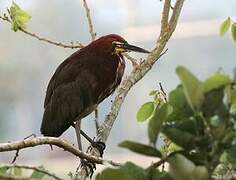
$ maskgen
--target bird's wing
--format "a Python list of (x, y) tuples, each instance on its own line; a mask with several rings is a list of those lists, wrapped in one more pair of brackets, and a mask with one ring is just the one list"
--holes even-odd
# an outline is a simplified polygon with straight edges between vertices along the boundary
[[(41, 129), (42, 134), (49, 136), (60, 136), (71, 124), (79, 115), (81, 119), (92, 112), (99, 102), (109, 95), (112, 91), (101, 96), (105, 90), (107, 92), (108, 87), (112, 86), (116, 78), (116, 73), (118, 62), (113, 60), (88, 54), (89, 53), (85, 54), (81, 53), (76, 53), (64, 61), (57, 69), (49, 83), (47, 90), (44, 106), (45, 108), (43, 120), (42, 124)], [(116, 89), (114, 87), (112, 90)]]
[(48, 104), (45, 107), (41, 129), (41, 133), (46, 136), (59, 136), (68, 128), (69, 128), (75, 119), (79, 119), (93, 111), (93, 103), (90, 89), (90, 85), (86, 82), (77, 81), (73, 81), (73, 82), (61, 85), (56, 88), (53, 93)]
[(81, 73), (77, 71), (79, 70), (77, 69), (82, 69), (86, 61), (86, 57), (81, 58), (82, 55), (84, 54), (79, 51), (77, 51), (69, 57), (63, 62), (59, 65), (56, 71), (53, 75), (49, 82), (47, 89), (46, 96), (44, 102), (44, 106), (45, 108), (50, 101), (54, 91), (61, 85), (70, 83), (76, 80), (77, 76)]
[(50, 81), (47, 90), (44, 105), (45, 109), (42, 122), (41, 129), (42, 134), (49, 136), (58, 136), (64, 132), (73, 122), (78, 115), (83, 117), (92, 112), (94, 108), (94, 104), (96, 104), (96, 100), (94, 100), (94, 88), (96, 87), (97, 77), (93, 67), (98, 67), (99, 60), (97, 61), (91, 58), (90, 54), (84, 54), (79, 51), (68, 58), (61, 64), (59, 66)]

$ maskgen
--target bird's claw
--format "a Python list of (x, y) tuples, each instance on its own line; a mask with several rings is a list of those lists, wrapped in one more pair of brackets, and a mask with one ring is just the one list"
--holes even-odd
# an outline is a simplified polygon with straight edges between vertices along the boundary
[(96, 148), (99, 152), (101, 157), (103, 156), (104, 152), (104, 151), (106, 147), (105, 143), (100, 141), (97, 141), (93, 143), (92, 146), (92, 147)]
[(92, 174), (93, 176), (95, 169), (96, 171), (96, 164), (88, 161), (89, 160), (83, 159), (81, 159), (81, 167), (85, 167), (85, 169), (87, 176), (90, 176), (88, 177), (92, 178)]

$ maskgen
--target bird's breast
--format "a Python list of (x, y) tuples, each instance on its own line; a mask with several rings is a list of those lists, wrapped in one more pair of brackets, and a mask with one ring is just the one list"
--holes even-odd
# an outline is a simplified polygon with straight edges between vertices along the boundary
[(110, 59), (108, 59), (102, 68), (104, 69), (99, 72), (103, 72), (103, 73), (100, 79), (100, 83), (98, 84), (102, 85), (100, 91), (98, 98), (99, 103), (100, 102), (113, 93), (117, 87), (120, 83), (124, 72), (125, 67), (125, 63), (123, 58), (116, 55), (116, 56)]

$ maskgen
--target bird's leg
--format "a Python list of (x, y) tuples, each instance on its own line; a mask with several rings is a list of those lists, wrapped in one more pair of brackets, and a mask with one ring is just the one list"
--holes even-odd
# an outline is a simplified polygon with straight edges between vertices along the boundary
[(81, 120), (77, 120), (75, 124), (72, 124), (72, 125), (75, 129), (77, 137), (78, 146), (81, 151), (82, 149), (81, 138), (80, 134), (90, 142), (92, 147), (94, 147), (99, 151), (101, 158), (103, 155), (103, 153), (106, 147), (105, 143), (104, 143), (100, 141), (95, 141), (88, 136), (85, 132), (81, 130)]
[(82, 150), (81, 137), (80, 133), (81, 129), (81, 119), (80, 119), (78, 120), (77, 120), (74, 126), (76, 132), (78, 147), (81, 151)]
[[(72, 124), (72, 125), (75, 129), (77, 137), (78, 147), (81, 151), (82, 149), (81, 138), (81, 134), (90, 142), (92, 146), (97, 148), (99, 150), (101, 157), (105, 148), (105, 144), (101, 142), (96, 142), (93, 140), (85, 133), (81, 130), (81, 120), (77, 120), (75, 124)], [(96, 168), (96, 165), (93, 163), (92, 163), (85, 159), (81, 159), (81, 166), (84, 166), (88, 175), (90, 175), (91, 178), (93, 174), (93, 173)]]
[(105, 143), (104, 143), (100, 141), (95, 141), (88, 136), (85, 132), (80, 129), (80, 131), (81, 135), (85, 137), (91, 144), (91, 146), (96, 148), (96, 150), (97, 148), (99, 152), (101, 157), (103, 156), (104, 151), (106, 147)]

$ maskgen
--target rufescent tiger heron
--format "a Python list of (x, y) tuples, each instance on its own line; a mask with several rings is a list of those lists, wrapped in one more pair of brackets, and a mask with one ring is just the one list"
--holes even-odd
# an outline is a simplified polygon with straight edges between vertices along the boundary
[[(120, 35), (111, 34), (102, 37), (94, 41), (85, 47), (82, 48), (74, 53), (58, 66), (48, 85), (44, 105), (45, 109), (41, 126), (41, 133), (46, 136), (58, 137), (71, 126), (75, 127), (79, 149), (82, 149), (80, 135), (80, 133), (86, 137), (86, 134), (80, 129), (81, 123), (81, 119), (93, 112), (102, 101), (114, 92), (117, 87), (120, 83), (125, 69), (125, 62), (122, 53), (131, 51), (143, 53), (150, 53), (147, 50), (128, 44)], [(87, 137), (92, 146), (97, 144)]]

